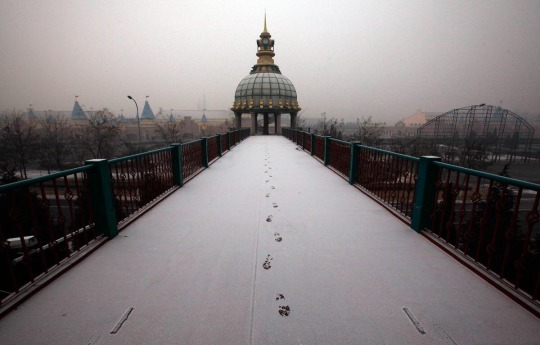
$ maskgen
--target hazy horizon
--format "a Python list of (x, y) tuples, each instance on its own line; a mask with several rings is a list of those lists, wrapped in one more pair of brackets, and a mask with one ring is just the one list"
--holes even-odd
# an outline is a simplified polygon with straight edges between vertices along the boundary
[(87, 109), (108, 107), (114, 114), (135, 115), (134, 104), (125, 96), (130, 95), (136, 99), (141, 111), (146, 95), (154, 111), (176, 109), (201, 109), (204, 96), (207, 109), (228, 109), (233, 104), (235, 88), (256, 62), (256, 40), (261, 33), (266, 9), (268, 29), (275, 41), (275, 62), (296, 87), (304, 117), (318, 117), (324, 111), (330, 117), (343, 118), (347, 121), (370, 116), (379, 121), (395, 122), (421, 109), (428, 112), (444, 112), (460, 107), (482, 103), (501, 106), (523, 116), (540, 115), (540, 1), (331, 1), (195, 1), (122, 1), (19, 1), (3, 0), (0, 18), (0, 76), (0, 110), (15, 109), (26, 110), (31, 103), (35, 110), (71, 110), (76, 94)]

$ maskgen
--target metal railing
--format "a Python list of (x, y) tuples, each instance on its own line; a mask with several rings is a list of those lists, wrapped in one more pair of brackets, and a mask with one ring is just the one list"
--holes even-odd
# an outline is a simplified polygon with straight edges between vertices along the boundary
[(92, 189), (89, 188), (88, 173), (93, 167), (85, 166), (41, 177), (0, 186), (0, 303), (20, 292), (25, 286), (34, 282), (64, 262), (76, 253), (82, 250), (102, 234), (94, 222), (94, 209), (91, 200)]
[(538, 225), (539, 217), (540, 185), (535, 184), (433, 161), (430, 167), (437, 171), (436, 190), (429, 225), (425, 229), (462, 254), (515, 288), (523, 292), (533, 300), (538, 300), (540, 296), (540, 229)]
[(195, 140), (181, 145), (181, 149), (180, 151), (182, 159), (182, 173), (183, 181), (187, 182), (190, 178), (194, 176), (204, 168), (205, 164), (204, 165), (205, 158), (203, 154), (203, 144), (204, 140)]
[(369, 192), (385, 203), (390, 206), (408, 219), (412, 218), (412, 210), (413, 210), (419, 159), (417, 158), (392, 152), (364, 146), (360, 146), (355, 153), (358, 164), (357, 172), (354, 182), (358, 184), (361, 188)]
[(324, 162), (325, 154), (325, 141), (324, 137), (316, 135), (312, 135), (312, 140), (313, 144), (312, 145), (313, 149), (312, 151), (312, 155)]
[(215, 135), (217, 136), (209, 137), (207, 138), (208, 152), (208, 161), (211, 162), (218, 158), (221, 154), (220, 150), (219, 145), (221, 142), (219, 135)]
[(174, 188), (173, 174), (172, 153), (170, 147), (143, 153), (126, 157), (114, 159), (109, 161), (109, 168), (111, 172), (111, 179), (116, 219), (120, 223), (140, 210), (146, 205), (150, 203), (161, 195)]
[(336, 139), (330, 138), (328, 140), (329, 153), (328, 154), (328, 166), (332, 167), (340, 174), (344, 177), (348, 179), (350, 171), (351, 155), (351, 145), (355, 144)]
[(251, 135), (249, 129), (242, 129), (215, 136), (134, 155), (110, 160), (101, 159), (87, 160), (85, 166), (41, 177), (0, 186), (0, 316), (8, 311), (26, 295), (21, 293), (42, 279), (62, 272), (67, 265), (61, 265), (76, 254), (117, 235), (120, 230), (157, 202), (195, 176), (224, 153)]
[[(422, 233), (532, 312), (540, 317), (540, 230), (539, 221), (540, 185), (442, 163), (439, 157), (426, 156), (418, 158), (327, 137), (311, 134), (311, 154), (386, 207), (396, 213), (415, 230)], [(300, 137), (305, 137), (307, 133), (297, 129), (283, 129), (283, 135), (293, 141)], [(305, 146), (301, 141), (296, 144)]]

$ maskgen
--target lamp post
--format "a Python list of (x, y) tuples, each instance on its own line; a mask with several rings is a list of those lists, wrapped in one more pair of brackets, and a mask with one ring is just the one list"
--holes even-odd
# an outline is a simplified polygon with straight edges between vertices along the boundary
[(139, 151), (142, 147), (141, 142), (141, 134), (140, 121), (139, 116), (138, 105), (134, 98), (132, 96), (128, 95), (127, 98), (133, 100), (136, 106), (136, 114), (138, 129), (138, 135), (139, 147)]

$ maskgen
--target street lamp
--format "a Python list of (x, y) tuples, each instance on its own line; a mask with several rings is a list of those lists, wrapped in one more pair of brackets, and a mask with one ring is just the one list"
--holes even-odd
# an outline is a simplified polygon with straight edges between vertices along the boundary
[(139, 149), (143, 148), (142, 147), (141, 142), (141, 134), (140, 121), (139, 116), (138, 105), (134, 98), (132, 96), (128, 95), (127, 98), (133, 100), (136, 106), (136, 114), (138, 129), (138, 133)]

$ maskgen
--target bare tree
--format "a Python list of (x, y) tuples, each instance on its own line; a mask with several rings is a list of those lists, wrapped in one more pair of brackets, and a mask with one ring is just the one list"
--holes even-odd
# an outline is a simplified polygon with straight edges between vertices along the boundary
[(382, 124), (380, 123), (373, 122), (370, 115), (366, 120), (363, 116), (361, 120), (357, 118), (356, 125), (357, 127), (353, 134), (351, 140), (358, 141), (365, 145), (370, 146), (374, 146), (378, 145), (384, 128)]
[(69, 144), (72, 140), (72, 129), (64, 115), (57, 114), (48, 114), (39, 120), (39, 124), (41, 128), (41, 140), (40, 151), (42, 152), (41, 159), (43, 164), (47, 169), (49, 173), (52, 165), (57, 169), (60, 170), (64, 169), (66, 160), (69, 150)]
[(88, 154), (93, 158), (113, 158), (121, 142), (120, 137), (120, 132), (121, 132), (117, 118), (110, 112), (106, 110), (102, 110), (89, 115), (87, 124), (79, 128), (79, 135), (81, 147), (85, 152), (85, 155)]
[(181, 136), (181, 132), (185, 125), (183, 120), (179, 120), (171, 116), (167, 122), (163, 123), (156, 123), (157, 128), (156, 131), (167, 144), (178, 143), (182, 142)]
[(20, 176), (25, 179), (28, 178), (27, 173), (27, 164), (35, 151), (38, 139), (38, 134), (36, 130), (36, 126), (34, 122), (28, 120), (24, 112), (15, 110), (3, 112), (0, 116), (0, 125), (2, 129), (0, 132), (0, 141), (2, 149), (0, 153), (3, 164), (6, 168), (15, 167), (18, 169)]
[(342, 139), (342, 135), (344, 126), (344, 122), (343, 119), (339, 120), (333, 117), (329, 119), (327, 117), (326, 112), (322, 112), (318, 125), (317, 133), (321, 135), (330, 136), (335, 138)]

